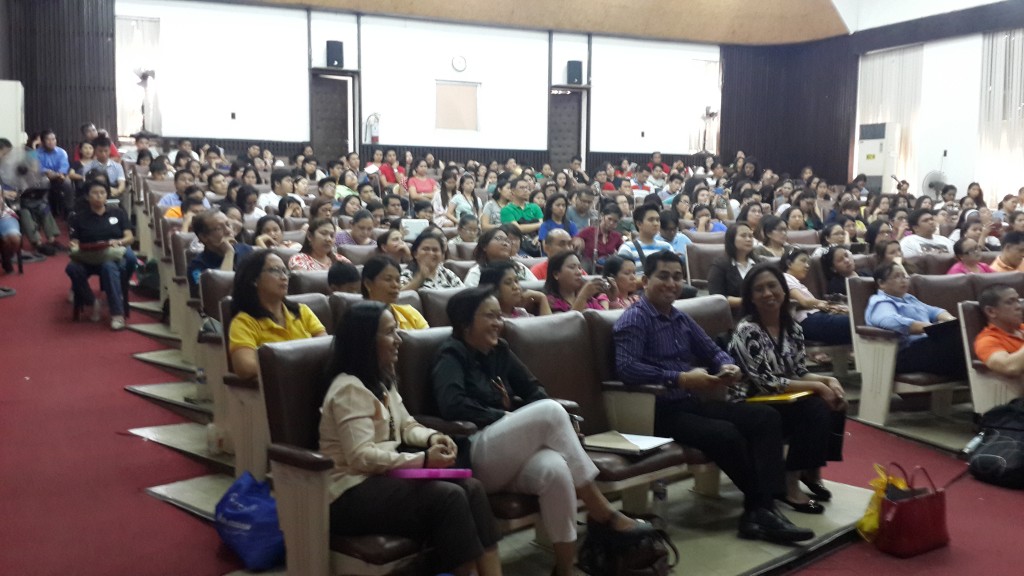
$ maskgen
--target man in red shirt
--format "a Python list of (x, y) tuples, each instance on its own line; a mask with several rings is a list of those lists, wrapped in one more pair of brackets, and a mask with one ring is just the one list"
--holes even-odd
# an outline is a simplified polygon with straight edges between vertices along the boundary
[(622, 234), (615, 230), (622, 217), (622, 211), (614, 204), (608, 204), (602, 209), (600, 221), (598, 227), (590, 226), (580, 231), (577, 237), (577, 244), (582, 242), (582, 258), (602, 265), (607, 257), (616, 254), (623, 241)]
[(991, 370), (1004, 376), (1017, 377), (1024, 373), (1024, 315), (1019, 296), (1014, 288), (1004, 285), (994, 285), (983, 290), (978, 300), (981, 307), (988, 320), (988, 325), (976, 336), (974, 344), (975, 352), (980, 360)]
[(547, 259), (531, 267), (531, 271), (538, 280), (542, 280), (546, 279), (547, 272), (550, 259), (562, 253), (572, 251), (573, 249), (573, 240), (569, 233), (563, 229), (559, 228), (554, 228), (548, 232), (543, 243), (544, 252), (547, 257)]

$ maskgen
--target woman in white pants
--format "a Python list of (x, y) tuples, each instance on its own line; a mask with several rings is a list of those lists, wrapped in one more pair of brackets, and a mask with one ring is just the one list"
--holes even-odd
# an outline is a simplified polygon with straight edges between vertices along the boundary
[[(575, 556), (577, 497), (587, 505), (592, 530), (606, 529), (620, 533), (624, 539), (636, 537), (652, 529), (650, 525), (630, 518), (615, 510), (593, 483), (599, 472), (584, 450), (565, 410), (548, 396), (537, 380), (499, 337), (504, 322), (492, 285), (463, 291), (452, 297), (447, 308), (454, 335), (439, 350), (432, 374), (433, 391), (442, 416), (447, 419), (473, 422), (482, 430), (469, 438), (469, 447), (460, 446), (459, 454), (470, 456), (468, 464), (488, 492), (508, 491), (538, 495), (543, 524), (553, 542), (556, 560), (554, 574), (571, 575)], [(512, 397), (518, 397), (527, 405), (513, 412)]]

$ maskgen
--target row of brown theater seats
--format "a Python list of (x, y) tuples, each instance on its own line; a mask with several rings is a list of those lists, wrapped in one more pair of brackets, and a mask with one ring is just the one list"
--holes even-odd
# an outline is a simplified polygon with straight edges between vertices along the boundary
[[(602, 391), (621, 389), (614, 379), (611, 328), (622, 311), (588, 312), (508, 321), (505, 334), (513, 350), (546, 387), (551, 396), (569, 401), (569, 408), (583, 416), (582, 430), (586, 435), (607, 430), (613, 425), (606, 410)], [(330, 355), (330, 341), (316, 339), (263, 346), (258, 353), (272, 444), (268, 452), (275, 467), (276, 490), (290, 494), (293, 487), (280, 480), (275, 466), (285, 465), (311, 473), (327, 474), (331, 463), (317, 454), (322, 367)], [(654, 454), (634, 459), (599, 451), (590, 454), (599, 470), (597, 484), (605, 490), (639, 490), (645, 494), (650, 480), (680, 473), (689, 465), (704, 465), (704, 455), (672, 443)], [(411, 413), (431, 424), (440, 427), (429, 384), (428, 373), (425, 369), (451, 331), (445, 327), (405, 333), (398, 369), (400, 391)], [(374, 539), (331, 538), (330, 549), (379, 565), (418, 553), (418, 543), (391, 536)], [(720, 296), (681, 302), (676, 306), (692, 315), (710, 334), (727, 328), (721, 319), (728, 316), (726, 302)], [(490, 498), (495, 516), (509, 527), (515, 520), (534, 514), (538, 508), (535, 496), (505, 493)], [(281, 522), (291, 558), (303, 555), (299, 548), (307, 544), (295, 536), (306, 519), (282, 510), (282, 517), (295, 520)], [(469, 433), (473, 428), (468, 423), (450, 423), (447, 429)]]

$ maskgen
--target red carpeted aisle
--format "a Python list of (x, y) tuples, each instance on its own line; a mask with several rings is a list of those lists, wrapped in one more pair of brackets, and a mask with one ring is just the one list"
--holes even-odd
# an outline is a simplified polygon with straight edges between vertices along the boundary
[[(68, 282), (63, 270), (68, 258), (59, 255), (39, 264), (27, 265), (25, 276), (0, 276), (0, 284), (17, 288), (18, 295), (0, 300), (0, 332), (4, 333), (0, 367), (0, 575), (221, 575), (240, 567), (209, 524), (141, 492), (144, 488), (206, 474), (205, 467), (171, 450), (125, 433), (129, 428), (178, 422), (179, 417), (123, 390), (124, 385), (173, 381), (169, 374), (131, 358), (131, 354), (161, 348), (155, 341), (129, 331), (113, 334), (105, 324), (72, 323), (70, 305), (66, 301)], [(1019, 574), (1024, 563), (1024, 546), (1020, 546), (1020, 518), (1024, 510), (1024, 493), (991, 487), (966, 478), (948, 491), (951, 547), (911, 559), (897, 561), (860, 542), (802, 570), (802, 574), (841, 575), (928, 574), (932, 576), (974, 574)], [(964, 465), (948, 455), (850, 421), (845, 461), (828, 467), (826, 478), (864, 487), (873, 476), (872, 463), (896, 460), (907, 466), (925, 465), (940, 484), (956, 475)], [(152, 321), (136, 312), (129, 322)]]
[[(66, 301), (69, 285), (65, 275), (66, 255), (58, 255), (38, 264), (26, 264), (24, 276), (0, 275), (0, 285), (15, 287), (19, 294), (0, 300), (0, 331), (3, 335), (0, 380), (0, 575), (221, 575), (240, 566), (222, 547), (211, 525), (143, 493), (145, 488), (208, 473), (205, 467), (169, 449), (127, 434), (129, 428), (179, 422), (181, 418), (123, 390), (124, 385), (176, 381), (171, 375), (132, 358), (130, 354), (162, 348), (157, 342), (128, 330), (114, 334), (107, 323), (71, 322), (71, 305)], [(136, 311), (129, 322), (153, 321)]]

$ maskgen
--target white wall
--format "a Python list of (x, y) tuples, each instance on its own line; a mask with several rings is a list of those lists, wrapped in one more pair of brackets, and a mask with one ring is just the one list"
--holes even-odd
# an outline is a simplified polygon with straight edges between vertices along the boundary
[[(371, 113), (380, 113), (380, 138), (382, 142), (435, 146), (528, 149), (547, 149), (548, 67), (548, 37), (546, 33), (414, 21), (377, 17), (363, 17), (361, 21), (362, 55), (361, 83), (364, 121)], [(438, 80), (478, 83), (478, 131), (439, 130), (435, 126), (436, 104), (436, 84)], [(466, 58), (466, 70), (460, 73), (452, 68), (452, 59), (457, 56)]]
[(720, 94), (716, 76), (709, 79), (706, 74), (706, 62), (718, 63), (720, 56), (719, 46), (621, 39), (594, 36), (592, 43), (591, 150), (598, 151), (649, 153), (656, 150), (668, 153), (694, 152), (693, 135), (703, 129), (704, 123), (700, 118), (706, 106), (720, 110)]
[[(956, 185), (961, 195), (965, 193), (968, 184), (977, 179), (976, 168), (979, 143), (979, 125), (981, 88), (982, 36), (980, 34), (949, 40), (926, 43), (923, 47), (922, 86), (919, 129), (916, 137), (918, 172), (921, 179), (931, 170), (938, 170), (941, 166), (949, 183)], [(917, 187), (921, 184), (915, 181), (912, 186)], [(942, 156), (944, 149), (948, 156)]]
[(183, 2), (163, 0), (119, 0), (115, 5), (116, 15), (160, 18), (160, 61), (156, 66), (163, 134), (174, 136), (305, 141), (309, 139), (309, 91), (306, 12), (302, 10), (269, 8), (200, 2)]
[(582, 83), (587, 84), (588, 54), (588, 44), (587, 35), (581, 34), (557, 33), (552, 33), (551, 62), (551, 85), (562, 85), (567, 84), (567, 61), (576, 60), (582, 62)]
[(975, 7), (999, 2), (1003, 0), (833, 0), (833, 4), (839, 12), (850, 32), (869, 29)]
[(359, 54), (357, 17), (353, 14), (348, 14), (328, 12), (319, 12), (313, 11), (310, 18), (310, 31), (312, 59), (312, 67), (317, 68), (326, 67), (326, 42), (330, 40), (343, 42), (344, 57), (343, 68), (347, 70), (358, 70)]

